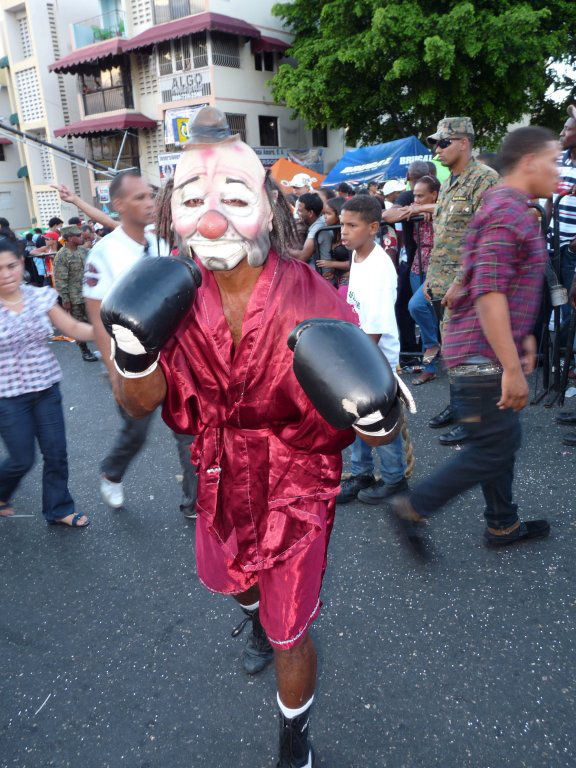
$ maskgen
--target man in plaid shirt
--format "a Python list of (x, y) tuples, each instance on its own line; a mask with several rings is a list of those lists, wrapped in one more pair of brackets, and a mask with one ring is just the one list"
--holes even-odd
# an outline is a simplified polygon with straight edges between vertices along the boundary
[(472, 220), (465, 244), (461, 290), (453, 305), (453, 312), (445, 334), (443, 351), (451, 382), (451, 392), (459, 423), (465, 424), (470, 437), (464, 449), (406, 496), (397, 496), (392, 501), (393, 519), (401, 536), (421, 555), (428, 553), (425, 542), (420, 536), (420, 524), (455, 497), (479, 484), (485, 499), (485, 544), (495, 547), (549, 534), (549, 523), (545, 520), (520, 521), (512, 493), (515, 456), (521, 444), (521, 428), (518, 412), (526, 406), (529, 392), (525, 374), (531, 372), (535, 366), (536, 342), (531, 333), (538, 309), (547, 253), (538, 222), (527, 204), (531, 198), (549, 197), (556, 188), (558, 177), (556, 162), (560, 146), (548, 129), (532, 126), (512, 131), (504, 141), (500, 152), (504, 175), (500, 185), (487, 192), (481, 209)]

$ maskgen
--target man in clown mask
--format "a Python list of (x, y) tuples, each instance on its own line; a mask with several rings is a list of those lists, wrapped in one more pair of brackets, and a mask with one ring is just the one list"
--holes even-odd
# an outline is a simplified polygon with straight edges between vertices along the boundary
[(275, 661), (280, 722), (279, 767), (290, 768), (313, 766), (314, 758), (308, 739), (308, 720), (316, 683), (316, 653), (307, 629), (320, 611), (320, 593), (341, 470), (341, 450), (353, 441), (355, 430), (372, 444), (387, 442), (397, 434), (401, 419), (396, 380), (374, 344), (358, 327), (355, 315), (333, 288), (302, 263), (286, 257), (293, 230), (289, 210), (251, 148), (231, 134), (222, 114), (210, 106), (201, 110), (190, 127), (190, 142), (161, 201), (158, 233), (179, 249), (180, 259), (152, 259), (140, 262), (115, 288), (102, 305), (102, 319), (113, 340), (124, 405), (133, 416), (144, 416), (162, 403), (163, 418), (173, 430), (197, 436), (192, 456), (198, 471), (196, 548), (199, 579), (211, 590), (235, 597), (246, 616), (233, 635), (250, 621), (252, 631), (242, 657), (244, 669), (252, 675)]

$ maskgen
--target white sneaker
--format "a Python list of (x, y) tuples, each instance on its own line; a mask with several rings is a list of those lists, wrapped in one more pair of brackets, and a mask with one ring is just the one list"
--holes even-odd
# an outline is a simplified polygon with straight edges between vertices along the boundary
[(123, 485), (122, 482), (113, 482), (109, 480), (104, 476), (101, 476), (100, 489), (103, 500), (112, 508), (117, 509), (122, 507), (124, 503)]

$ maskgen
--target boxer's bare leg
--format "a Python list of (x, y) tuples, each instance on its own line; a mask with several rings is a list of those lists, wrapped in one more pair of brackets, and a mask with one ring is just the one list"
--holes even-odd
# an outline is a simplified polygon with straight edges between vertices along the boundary
[(259, 586), (257, 583), (245, 592), (235, 595), (234, 594), (234, 599), (238, 602), (243, 606), (249, 606), (259, 602)]
[(281, 700), (285, 707), (292, 709), (298, 709), (305, 705), (312, 697), (315, 691), (317, 670), (317, 659), (315, 647), (307, 632), (303, 641), (291, 649), (279, 651), (275, 648), (275, 665), (278, 691)]

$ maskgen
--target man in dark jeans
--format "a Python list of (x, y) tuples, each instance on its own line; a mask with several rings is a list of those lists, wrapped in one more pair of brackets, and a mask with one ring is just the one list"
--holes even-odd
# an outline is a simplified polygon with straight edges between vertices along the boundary
[(537, 222), (527, 205), (532, 197), (548, 197), (556, 188), (558, 143), (548, 129), (531, 126), (513, 131), (504, 140), (501, 150), (504, 177), (501, 185), (487, 192), (484, 205), (472, 220), (465, 243), (461, 289), (453, 304), (453, 312), (444, 336), (444, 359), (449, 371), (453, 401), (458, 421), (466, 426), (469, 437), (463, 450), (406, 496), (396, 496), (391, 503), (392, 517), (401, 536), (417, 553), (426, 554), (426, 546), (418, 528), (429, 514), (437, 511), (458, 495), (480, 483), (484, 495), (486, 527), (484, 537), (487, 546), (499, 546), (548, 535), (550, 526), (546, 520), (520, 521), (512, 495), (515, 455), (521, 444), (521, 428), (518, 413), (527, 403), (529, 390), (525, 375), (534, 369), (537, 342), (530, 334), (537, 314), (546, 256), (546, 247)]

